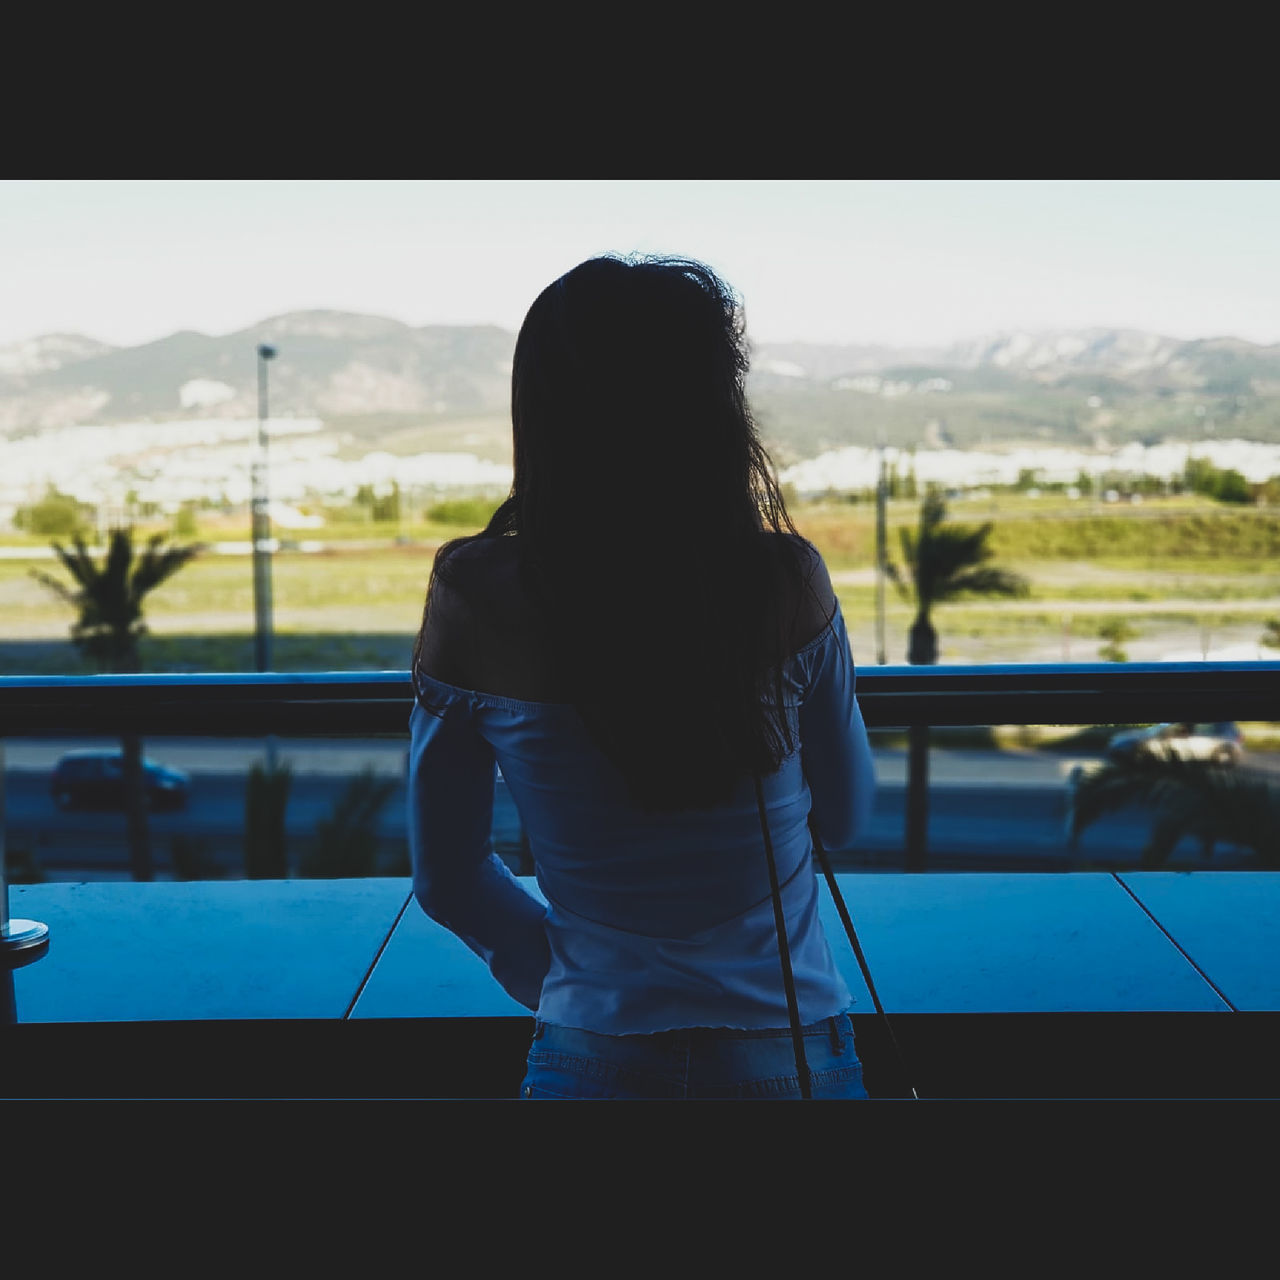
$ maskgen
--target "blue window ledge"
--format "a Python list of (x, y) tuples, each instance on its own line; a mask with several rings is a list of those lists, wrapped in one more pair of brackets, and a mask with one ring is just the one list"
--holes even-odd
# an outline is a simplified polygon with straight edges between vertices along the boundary
[[(357, 880), (49, 883), (11, 888), (11, 915), (44, 921), (51, 931), (48, 954), (12, 974), (11, 1020), (0, 1057), (4, 1096), (297, 1096), (514, 1097), (532, 1022), (461, 943), (421, 914), (405, 878)], [(1280, 877), (1263, 872), (851, 875), (838, 877), (902, 1057), (893, 1047), (823, 885), (824, 920), (836, 957), (856, 998), (855, 1025), (873, 1096), (901, 1096), (903, 1068), (923, 1097), (1062, 1097), (1275, 1096), (1280, 1090), (1280, 972), (1268, 947), (1280, 924)]]

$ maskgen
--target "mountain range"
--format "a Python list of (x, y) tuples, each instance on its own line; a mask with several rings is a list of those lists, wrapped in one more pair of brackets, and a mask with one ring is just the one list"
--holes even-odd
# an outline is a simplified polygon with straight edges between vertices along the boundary
[[(761, 430), (780, 463), (844, 444), (872, 444), (880, 435), (899, 445), (976, 447), (1020, 440), (1082, 445), (1215, 436), (1280, 442), (1280, 345), (1260, 346), (1231, 337), (1187, 341), (1133, 330), (1095, 329), (995, 335), (938, 349), (766, 342), (753, 347), (749, 392)], [(221, 337), (186, 330), (143, 345), (117, 348), (77, 334), (53, 334), (0, 348), (0, 435), (14, 437), (70, 425), (255, 417), (258, 410), (257, 347), (266, 343), (278, 352), (268, 367), (271, 417), (319, 418), (327, 430), (391, 452), (468, 444), (481, 454), (509, 457), (509, 378), (515, 334), (495, 326), (411, 326), (391, 319), (336, 311), (307, 311), (285, 314)]]

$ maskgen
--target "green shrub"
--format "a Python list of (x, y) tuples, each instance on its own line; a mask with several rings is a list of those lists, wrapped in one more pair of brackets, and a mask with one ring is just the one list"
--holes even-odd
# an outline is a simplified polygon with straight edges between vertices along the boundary
[(174, 878), (183, 881), (191, 881), (221, 878), (225, 877), (225, 869), (209, 854), (208, 843), (204, 838), (185, 833), (173, 834), (170, 843), (170, 855)]
[(284, 879), (288, 877), (285, 815), (291, 783), (291, 766), (286, 762), (270, 768), (256, 761), (250, 769), (247, 781), (244, 842), (245, 874), (247, 879)]
[(1098, 629), (1098, 636), (1107, 642), (1099, 648), (1099, 656), (1110, 662), (1128, 662), (1128, 653), (1123, 647), (1124, 642), (1138, 637), (1139, 632), (1122, 617), (1105, 621)]
[(486, 525), (499, 504), (484, 498), (445, 500), (428, 508), (427, 515), (430, 520), (440, 523), (474, 528), (478, 530)]
[(1240, 504), (1250, 503), (1253, 499), (1248, 482), (1239, 471), (1232, 469), (1219, 471), (1215, 488), (1212, 496), (1221, 502)]
[(331, 814), (317, 823), (315, 846), (302, 858), (301, 875), (313, 878), (367, 877), (376, 874), (378, 820), (382, 809), (399, 784), (395, 778), (379, 777), (371, 766), (367, 766), (353, 778), (335, 800)]
[(193, 539), (198, 535), (198, 528), (195, 502), (188, 501), (183, 503), (174, 514), (173, 523), (173, 534), (174, 538)]
[(75, 534), (88, 532), (95, 519), (95, 509), (60, 491), (50, 483), (43, 498), (31, 504), (18, 508), (13, 517), (14, 527), (29, 534), (43, 537), (71, 539)]

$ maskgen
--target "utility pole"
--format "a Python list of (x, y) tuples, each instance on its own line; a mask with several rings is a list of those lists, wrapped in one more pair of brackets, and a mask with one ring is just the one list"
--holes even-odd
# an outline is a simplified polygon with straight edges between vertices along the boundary
[(886, 665), (885, 612), (885, 586), (887, 557), (886, 536), (886, 483), (884, 439), (884, 429), (879, 427), (877, 435), (877, 456), (878, 462), (876, 496), (876, 644), (878, 665)]
[(268, 412), (267, 363), (276, 356), (276, 348), (263, 344), (258, 346), (258, 427), (257, 450), (252, 466), (252, 530), (255, 625), (255, 667), (260, 673), (272, 668), (272, 608), (270, 546), (270, 523), (268, 503), (268, 439), (266, 427)]

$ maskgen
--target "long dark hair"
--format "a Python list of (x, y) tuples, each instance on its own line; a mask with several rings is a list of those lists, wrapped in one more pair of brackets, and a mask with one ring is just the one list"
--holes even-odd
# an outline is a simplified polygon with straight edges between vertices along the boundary
[[(431, 579), (466, 592), (451, 566), (463, 544), (514, 536), (520, 575), (556, 685), (576, 708), (595, 743), (623, 774), (633, 799), (648, 811), (707, 807), (727, 800), (746, 777), (774, 772), (796, 745), (786, 709), (781, 665), (791, 648), (793, 617), (814, 562), (792, 523), (747, 404), (744, 383), (748, 362), (741, 308), (723, 282), (705, 265), (687, 259), (607, 256), (586, 260), (550, 285), (533, 301), (517, 337), (512, 374), (513, 488), (480, 535), (447, 543), (437, 553)], [(413, 655), (417, 671), (423, 633)]]

